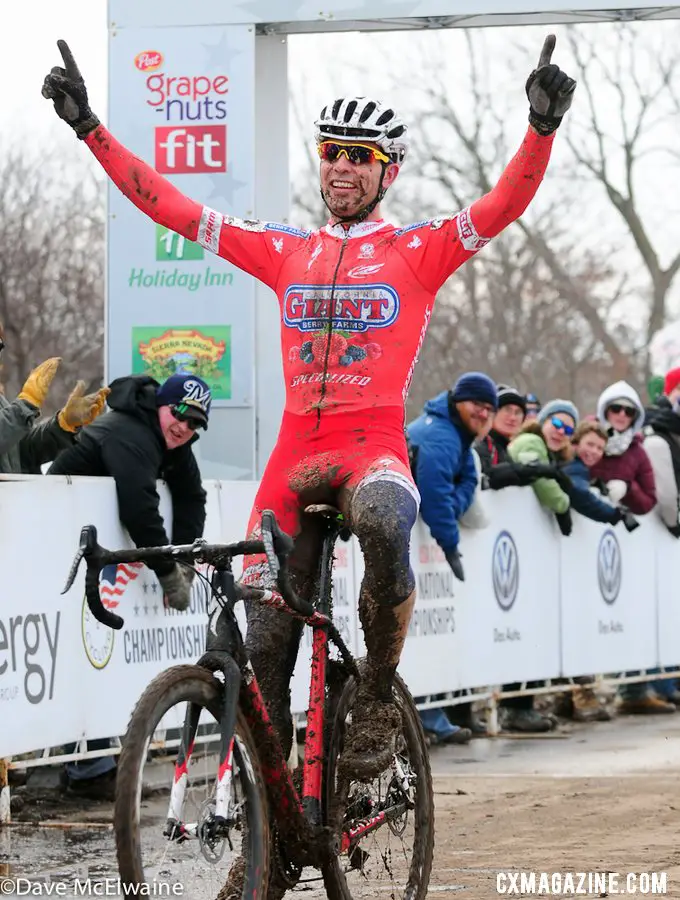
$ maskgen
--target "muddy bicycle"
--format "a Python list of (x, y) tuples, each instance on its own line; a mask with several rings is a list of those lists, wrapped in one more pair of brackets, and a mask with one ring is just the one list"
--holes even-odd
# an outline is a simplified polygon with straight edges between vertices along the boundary
[[(267, 897), (268, 885), (275, 883), (279, 892), (302, 881), (322, 881), (330, 900), (387, 896), (421, 900), (427, 895), (434, 846), (434, 809), (429, 757), (420, 720), (409, 690), (397, 675), (393, 690), (403, 723), (389, 768), (372, 781), (353, 781), (340, 774), (339, 761), (362, 666), (355, 661), (332, 620), (332, 572), (334, 544), (339, 537), (349, 537), (336, 508), (320, 504), (305, 511), (318, 516), (323, 532), (317, 599), (311, 604), (296, 595), (288, 575), (287, 562), (294, 541), (279, 529), (272, 512), (262, 514), (262, 538), (226, 545), (197, 541), (191, 545), (109, 551), (98, 545), (95, 526), (85, 526), (65, 590), (71, 587), (83, 557), (87, 565), (85, 587), (88, 606), (100, 623), (119, 630), (124, 620), (103, 605), (99, 591), (99, 572), (110, 564), (172, 560), (189, 567), (197, 567), (194, 590), (202, 586), (206, 593), (208, 621), (205, 653), (195, 665), (174, 666), (154, 678), (137, 703), (130, 720), (118, 765), (114, 823), (119, 872), (124, 885), (179, 884), (195, 900)], [(303, 765), (291, 773), (247, 655), (235, 607), (239, 600), (268, 604), (300, 619), (312, 629), (312, 662)], [(238, 584), (231, 569), (234, 557), (264, 552), (278, 592)]]

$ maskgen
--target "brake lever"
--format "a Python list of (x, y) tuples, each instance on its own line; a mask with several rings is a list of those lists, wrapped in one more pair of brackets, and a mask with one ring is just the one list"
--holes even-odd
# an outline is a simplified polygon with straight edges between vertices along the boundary
[(97, 535), (95, 526), (90, 525), (82, 527), (79, 542), (79, 548), (72, 563), (65, 586), (61, 593), (63, 595), (67, 593), (72, 587), (78, 572), (80, 564), (85, 556), (92, 553), (97, 543)]
[(70, 570), (66, 586), (62, 594), (69, 590), (73, 584), (82, 559), (87, 558), (87, 568), (85, 580), (85, 590), (86, 600), (90, 610), (96, 619), (103, 624), (116, 630), (120, 630), (124, 624), (124, 620), (119, 616), (106, 608), (102, 602), (99, 590), (99, 576), (101, 569), (101, 560), (102, 548), (98, 546), (96, 526), (89, 525), (82, 528), (80, 538), (79, 548)]

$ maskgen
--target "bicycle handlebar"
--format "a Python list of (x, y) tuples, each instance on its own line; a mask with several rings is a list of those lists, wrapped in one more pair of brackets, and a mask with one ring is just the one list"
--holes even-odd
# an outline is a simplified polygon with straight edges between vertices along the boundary
[(280, 529), (273, 512), (267, 510), (262, 513), (262, 539), (244, 541), (232, 544), (209, 544), (199, 539), (190, 545), (178, 545), (110, 551), (100, 546), (97, 540), (97, 531), (94, 525), (84, 526), (81, 531), (79, 548), (71, 567), (63, 594), (67, 593), (74, 583), (81, 561), (86, 560), (85, 592), (88, 606), (97, 620), (118, 631), (123, 627), (124, 621), (120, 616), (105, 607), (101, 599), (99, 588), (99, 574), (104, 566), (122, 563), (172, 561), (188, 564), (201, 563), (218, 566), (235, 557), (250, 554), (265, 554), (270, 571), (284, 600), (293, 612), (307, 619), (314, 614), (314, 607), (295, 593), (288, 575), (287, 560), (294, 547), (293, 539)]

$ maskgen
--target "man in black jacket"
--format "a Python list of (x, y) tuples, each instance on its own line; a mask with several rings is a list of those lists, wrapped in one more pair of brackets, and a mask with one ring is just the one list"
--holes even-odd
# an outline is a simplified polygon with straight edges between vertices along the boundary
[[(162, 386), (149, 376), (126, 376), (112, 382), (108, 403), (111, 411), (80, 432), (73, 446), (59, 454), (47, 474), (82, 476), (111, 476), (115, 481), (121, 521), (136, 546), (160, 546), (170, 543), (159, 510), (159, 497), (156, 487), (157, 480), (164, 479), (170, 490), (173, 508), (172, 543), (190, 543), (202, 536), (205, 520), (206, 496), (191, 445), (198, 437), (195, 430), (207, 427), (212, 395), (208, 385), (195, 375), (172, 375)], [(152, 566), (165, 593), (167, 604), (175, 609), (184, 610), (189, 606), (191, 583), (189, 571), (171, 561)]]

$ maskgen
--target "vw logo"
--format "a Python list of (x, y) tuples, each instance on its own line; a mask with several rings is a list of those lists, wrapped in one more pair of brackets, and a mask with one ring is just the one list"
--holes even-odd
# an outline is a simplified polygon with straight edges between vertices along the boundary
[(492, 561), (492, 577), (495, 596), (500, 607), (505, 611), (509, 611), (515, 602), (519, 586), (519, 564), (517, 548), (513, 539), (509, 532), (503, 531), (498, 534), (494, 545)]
[(613, 604), (616, 600), (620, 591), (622, 579), (622, 558), (619, 543), (613, 531), (609, 529), (604, 532), (600, 540), (597, 561), (599, 587), (602, 597), (607, 604)]

